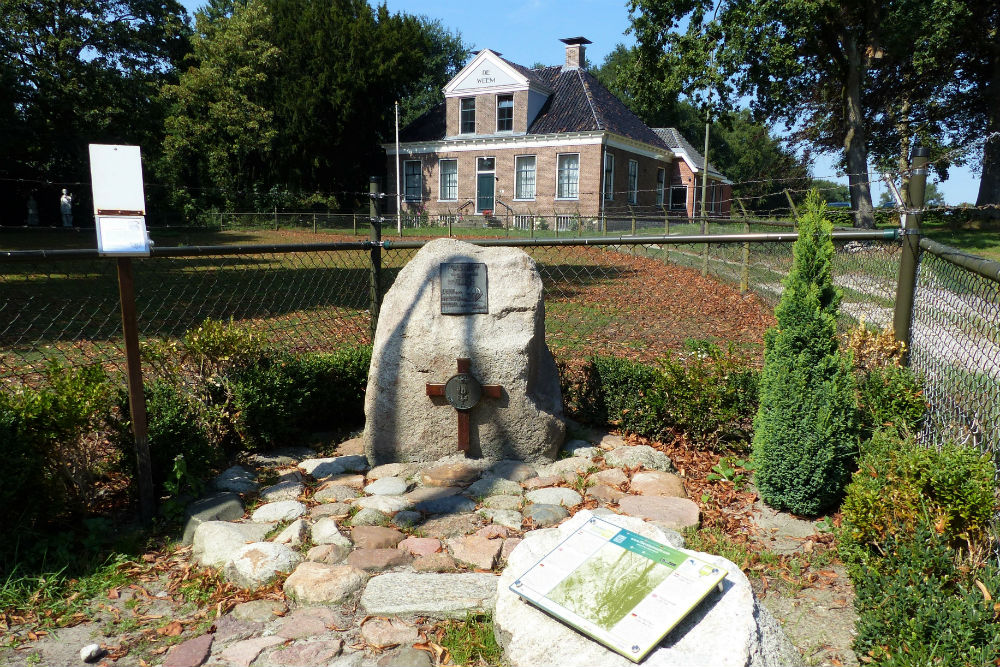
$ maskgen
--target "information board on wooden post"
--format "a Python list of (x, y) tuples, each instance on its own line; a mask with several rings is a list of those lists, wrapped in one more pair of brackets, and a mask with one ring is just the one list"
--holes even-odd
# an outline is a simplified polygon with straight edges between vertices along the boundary
[(137, 484), (139, 492), (141, 517), (144, 522), (151, 520), (155, 509), (145, 401), (140, 361), (134, 284), (131, 257), (149, 257), (150, 243), (145, 224), (145, 207), (140, 148), (136, 146), (91, 144), (89, 148), (92, 180), (92, 188), (99, 254), (117, 258), (120, 300), (125, 348), (130, 414), (137, 458)]

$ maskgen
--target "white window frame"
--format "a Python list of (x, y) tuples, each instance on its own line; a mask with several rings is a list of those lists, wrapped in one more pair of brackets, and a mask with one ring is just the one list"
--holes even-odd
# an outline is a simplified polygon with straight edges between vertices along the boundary
[(657, 170), (656, 195), (657, 205), (662, 207), (664, 203), (665, 199), (666, 175), (666, 169), (660, 166)]
[[(438, 162), (439, 190), (439, 197), (438, 201), (458, 201), (458, 162), (457, 158), (441, 158)], [(445, 184), (443, 178), (444, 175), (443, 164), (447, 162), (455, 164), (454, 176), (455, 180), (454, 185), (455, 197), (451, 198), (445, 197)]]
[(637, 160), (630, 159), (628, 162), (628, 202), (631, 204), (638, 204), (638, 173), (639, 169)]
[[(422, 160), (403, 160), (403, 186), (402, 199), (407, 202), (418, 202), (423, 200), (422, 179)], [(417, 182), (417, 189), (418, 195), (415, 197), (411, 196), (409, 190), (410, 190), (407, 178), (407, 166), (415, 163), (418, 167), (416, 172)]]
[[(580, 164), (580, 153), (557, 153), (557, 167), (555, 177), (555, 186), (556, 200), (579, 200)], [(560, 195), (560, 176), (564, 169), (561, 165), (564, 158), (576, 157), (576, 163), (575, 168), (576, 178), (569, 189), (574, 193), (570, 195)]]
[[(514, 161), (514, 201), (534, 201), (537, 194), (537, 155), (516, 155)], [(532, 168), (532, 188), (530, 196), (520, 196), (523, 194), (519, 190), (520, 183), (518, 166), (520, 161), (530, 159), (533, 161)]]
[(614, 195), (614, 183), (615, 159), (614, 153), (606, 152), (604, 158), (604, 201), (613, 201)]
[[(476, 112), (477, 110), (476, 97), (465, 97), (459, 99), (459, 134), (476, 134)], [(468, 100), (472, 100), (472, 107), (471, 111), (472, 115), (472, 129), (468, 131), (465, 130), (464, 115), (465, 111), (464, 104)]]
[[(514, 114), (514, 97), (512, 94), (496, 95), (496, 133), (502, 133), (513, 132)], [(511, 106), (510, 107), (510, 128), (506, 129), (500, 129), (500, 105), (501, 99), (510, 99)]]

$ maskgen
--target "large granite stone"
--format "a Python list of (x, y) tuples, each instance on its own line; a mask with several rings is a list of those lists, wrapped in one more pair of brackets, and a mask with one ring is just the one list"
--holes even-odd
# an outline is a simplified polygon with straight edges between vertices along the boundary
[(227, 521), (210, 521), (200, 524), (195, 532), (192, 547), (192, 558), (200, 565), (211, 567), (222, 567), (232, 560), (235, 554), (248, 543), (263, 541), (265, 537), (274, 527), (275, 523), (235, 523)]
[(219, 492), (202, 498), (192, 503), (187, 509), (187, 517), (182, 539), (184, 546), (192, 543), (195, 532), (202, 523), (209, 521), (234, 521), (242, 517), (244, 510), (240, 497), (237, 493), (229, 492)]
[(435, 619), (448, 618), (464, 619), (468, 613), (476, 614), (492, 609), (496, 599), (498, 577), (488, 573), (471, 573), (449, 574), (399, 572), (380, 575), (371, 579), (361, 596), (361, 605), (367, 614), (378, 616), (422, 616)]
[[(643, 667), (686, 667), (692, 665), (711, 665), (715, 667), (776, 667), (801, 663), (801, 658), (782, 632), (777, 622), (755, 598), (749, 582), (737, 565), (720, 557), (702, 553), (689, 552), (728, 570), (721, 593), (713, 592), (670, 632), (663, 641), (642, 661)], [(528, 533), (508, 556), (508, 564), (500, 578), (494, 621), (495, 633), (510, 667), (563, 667), (571, 655), (573, 664), (609, 667), (627, 667), (635, 664), (556, 620), (524, 601), (508, 588), (515, 580), (592, 516), (589, 511), (581, 511), (560, 527)], [(650, 538), (665, 542), (665, 536), (659, 528), (636, 518), (604, 515), (609, 521)]]
[(334, 565), (311, 561), (307, 561), (300, 564), (286, 580), (283, 587), (285, 594), (301, 603), (310, 604), (339, 604), (364, 585), (367, 575), (362, 571), (349, 565)]
[[(456, 358), (465, 357), (472, 359), (472, 375), (485, 384), (497, 384), (503, 387), (500, 399), (485, 398), (471, 410), (471, 457), (491, 459), (552, 460), (564, 440), (565, 429), (557, 368), (545, 343), (542, 283), (533, 260), (521, 250), (509, 248), (482, 248), (452, 239), (438, 239), (427, 244), (408, 262), (384, 297), (377, 328), (366, 396), (365, 453), (373, 465), (398, 461), (433, 461), (455, 451), (455, 412), (443, 397), (431, 398), (426, 395), (427, 382), (444, 382), (456, 372)], [(486, 263), (488, 276), (487, 313), (455, 316), (441, 314), (441, 263)]]
[(302, 560), (300, 555), (285, 545), (272, 542), (258, 542), (248, 544), (235, 553), (232, 559), (223, 570), (226, 577), (241, 587), (253, 589), (269, 583), (280, 573), (290, 573)]

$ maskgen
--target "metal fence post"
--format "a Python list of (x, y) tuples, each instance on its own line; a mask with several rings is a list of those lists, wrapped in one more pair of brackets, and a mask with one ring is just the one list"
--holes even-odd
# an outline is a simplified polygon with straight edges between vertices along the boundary
[(317, 215), (314, 211), (313, 216), (313, 233), (316, 234), (317, 232)]
[(923, 208), (926, 180), (929, 148), (915, 145), (911, 154), (910, 180), (907, 199), (904, 203), (905, 211), (901, 219), (903, 242), (898, 279), (893, 322), (894, 333), (897, 340), (907, 345), (903, 361), (908, 364), (909, 349), (911, 340), (911, 326), (917, 274), (919, 263), (919, 246), (921, 234), (919, 209)]
[[(748, 290), (749, 247), (750, 246), (749, 242), (744, 242), (742, 249), (740, 283), (740, 292), (745, 294)], [(750, 226), (749, 222), (744, 222), (743, 227), (743, 231), (746, 235), (750, 233)]]
[(382, 295), (381, 276), (381, 252), (380, 181), (378, 177), (372, 176), (369, 182), (369, 189), (370, 205), (369, 212), (371, 221), (369, 238), (372, 243), (370, 254), (370, 292), (369, 296), (370, 330), (372, 343), (374, 343)]
[(146, 408), (140, 358), (133, 272), (131, 258), (117, 258), (117, 265), (123, 334), (126, 354), (126, 368), (130, 415), (137, 459), (137, 482), (139, 494), (140, 514), (143, 523), (147, 523), (152, 519), (155, 508), (151, 458), (148, 439)]
[[(705, 242), (702, 257), (701, 276), (706, 277), (708, 273), (710, 243)], [(701, 227), (701, 235), (708, 235), (708, 225), (706, 216), (702, 210)]]

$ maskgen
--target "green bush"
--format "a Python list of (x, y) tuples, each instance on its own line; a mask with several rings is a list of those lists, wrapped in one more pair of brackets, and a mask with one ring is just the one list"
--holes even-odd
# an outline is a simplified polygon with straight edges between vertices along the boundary
[(925, 516), (947, 544), (954, 546), (979, 544), (986, 538), (994, 508), (994, 468), (990, 456), (972, 449), (949, 443), (938, 449), (919, 446), (912, 438), (902, 439), (891, 429), (876, 432), (866, 445), (842, 506), (843, 520), (840, 535), (841, 553), (852, 567), (877, 567), (877, 561), (891, 551), (889, 544), (899, 535), (911, 535)]
[(371, 352), (370, 348), (351, 348), (328, 354), (310, 354), (296, 355), (285, 352), (264, 353), (255, 363), (236, 370), (228, 379), (232, 398), (231, 410), (234, 416), (234, 426), (244, 446), (249, 449), (266, 448), (298, 441), (311, 432), (353, 425), (363, 421), (363, 403)]
[(206, 480), (223, 461), (223, 452), (213, 436), (212, 420), (209, 408), (188, 392), (174, 385), (161, 381), (155, 381), (145, 388), (148, 435), (154, 484), (162, 490), (166, 481), (171, 479), (177, 455), (183, 456), (190, 474), (197, 479)]
[[(54, 363), (47, 369), (43, 385), (38, 388), (27, 387), (0, 395), (0, 454), (8, 467), (0, 495), (8, 507), (19, 508), (21, 514), (15, 520), (31, 520), (43, 514), (50, 516), (64, 511), (79, 512), (84, 511), (95, 489), (94, 481), (107, 470), (107, 461), (97, 433), (107, 421), (112, 407), (112, 394), (106, 374), (97, 364), (73, 370)], [(30, 503), (23, 502), (26, 496), (35, 499)]]
[(839, 295), (832, 282), (831, 263), (834, 251), (830, 222), (824, 218), (824, 205), (816, 192), (807, 197), (807, 209), (799, 224), (799, 237), (794, 246), (794, 262), (775, 312), (778, 325), (765, 333), (765, 361), (760, 384), (760, 406), (754, 423), (753, 454), (757, 485), (763, 500), (775, 508), (803, 515), (817, 515), (837, 504), (849, 477), (857, 447), (858, 420), (854, 382), (849, 359), (839, 353), (836, 324)]
[(1000, 571), (988, 564), (977, 567), (959, 564), (955, 552), (926, 517), (917, 523), (912, 534), (896, 533), (882, 544), (886, 555), (882, 567), (860, 569), (855, 576), (855, 606), (859, 613), (856, 628), (855, 650), (864, 662), (889, 667), (939, 665), (951, 667), (978, 667), (1000, 663), (1000, 608), (994, 600), (1000, 596)]
[(880, 428), (892, 427), (901, 434), (916, 432), (923, 420), (927, 407), (921, 384), (914, 374), (908, 368), (899, 366), (887, 366), (882, 368), (874, 368), (859, 375), (858, 382), (860, 416), (863, 432), (870, 434)]
[(591, 423), (616, 424), (624, 431), (655, 439), (663, 439), (675, 431), (685, 433), (700, 445), (711, 446), (748, 440), (752, 414), (756, 409), (758, 373), (741, 364), (732, 348), (725, 352), (713, 344), (701, 342), (689, 342), (683, 359), (672, 355), (661, 360), (657, 366), (613, 357), (595, 356), (584, 368), (584, 378), (579, 389), (571, 393), (576, 412), (580, 418)]

